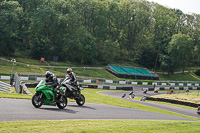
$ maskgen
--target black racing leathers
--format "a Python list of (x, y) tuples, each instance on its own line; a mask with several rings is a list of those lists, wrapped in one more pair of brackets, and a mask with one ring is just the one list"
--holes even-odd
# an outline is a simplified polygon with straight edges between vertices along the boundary
[(50, 87), (54, 87), (54, 92), (59, 88), (59, 84), (56, 76), (54, 74), (50, 77), (45, 79), (46, 83), (47, 83), (46, 86)]

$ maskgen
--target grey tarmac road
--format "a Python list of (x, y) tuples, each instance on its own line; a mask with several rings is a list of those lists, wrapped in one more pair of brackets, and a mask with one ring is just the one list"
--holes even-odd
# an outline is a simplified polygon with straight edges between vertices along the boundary
[[(165, 110), (172, 112), (189, 116), (199, 119), (200, 119), (200, 115), (198, 115), (196, 110), (194, 110), (182, 108), (177, 107), (163, 104), (161, 104), (150, 102), (145, 101), (145, 102), (137, 100), (131, 99), (130, 100), (129, 95), (131, 91), (102, 91), (97, 93), (100, 93), (98, 94), (106, 95), (108, 96), (117, 98), (125, 100), (130, 101), (141, 104), (153, 107), (160, 109)], [(154, 93), (153, 91), (148, 91), (147, 94), (142, 94), (144, 93), (140, 90), (142, 89), (136, 89), (133, 91), (135, 95), (135, 97), (143, 97), (144, 95), (149, 96), (155, 95), (158, 93)], [(157, 94), (162, 94), (167, 92), (160, 92)], [(123, 99), (122, 97), (125, 93), (126, 95)]]
[(156, 113), (144, 111), (133, 109), (121, 107), (107, 105), (99, 104), (86, 103), (82, 107), (73, 102), (69, 102), (67, 107), (64, 109), (59, 109), (55, 106), (50, 106), (44, 105), (40, 108), (39, 109), (32, 106), (31, 100), (29, 99), (18, 99), (0, 98), (0, 122), (15, 121), (20, 121), (41, 120), (58, 120), (79, 119), (144, 119), (165, 120), (184, 120), (188, 121), (189, 119), (173, 116)]

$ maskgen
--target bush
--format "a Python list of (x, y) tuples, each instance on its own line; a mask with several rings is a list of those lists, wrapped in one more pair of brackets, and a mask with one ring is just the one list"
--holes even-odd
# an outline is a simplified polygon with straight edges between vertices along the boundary
[(199, 68), (195, 70), (195, 74), (199, 76), (200, 76), (200, 68)]

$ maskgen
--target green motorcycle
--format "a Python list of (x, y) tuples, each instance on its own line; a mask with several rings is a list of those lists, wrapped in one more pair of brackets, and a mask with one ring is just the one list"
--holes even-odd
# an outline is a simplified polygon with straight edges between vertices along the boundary
[(43, 105), (51, 105), (56, 106), (56, 104), (58, 108), (63, 109), (67, 106), (67, 99), (65, 95), (65, 88), (63, 88), (61, 87), (57, 92), (57, 99), (54, 93), (53, 92), (53, 87), (49, 87), (45, 85), (48, 84), (42, 80), (41, 80), (39, 84), (37, 85), (35, 89), (36, 93), (33, 95), (32, 99), (32, 103), (34, 107), (38, 108), (42, 106)]

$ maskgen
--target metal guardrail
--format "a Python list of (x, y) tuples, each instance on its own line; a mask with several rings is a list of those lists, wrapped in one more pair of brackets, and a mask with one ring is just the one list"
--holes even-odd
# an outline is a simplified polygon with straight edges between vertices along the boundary
[(15, 90), (17, 93), (21, 93), (22, 89), (22, 86), (20, 86), (21, 84), (21, 80), (17, 73), (15, 73), (14, 80), (14, 84)]
[(32, 95), (32, 94), (27, 88), (25, 84), (23, 84), (21, 79), (16, 72), (15, 75), (14, 79), (15, 83), (14, 86), (17, 93), (28, 94), (28, 95)]
[[(155, 83), (154, 82), (159, 84), (160, 82), (160, 84), (165, 83), (169, 84), (170, 83), (191, 83), (195, 84), (193, 83), (199, 83), (200, 85), (200, 81), (176, 81), (170, 80), (166, 81), (168, 80), (161, 81), (163, 80), (159, 81), (161, 80), (157, 81), (159, 80), (155, 81), (139, 81), (124, 79), (111, 79), (105, 78), (91, 77), (81, 76), (77, 76), (78, 79), (83, 81), (84, 80), (94, 80), (94, 81), (98, 80), (102, 82), (111, 81), (115, 82), (113, 83), (121, 81), (126, 81), (127, 83), (130, 82), (151, 82)], [(27, 76), (23, 75), (19, 76), (21, 79), (22, 80), (32, 80), (39, 81), (43, 79), (44, 81), (45, 77), (45, 76), (40, 75), (40, 76), (36, 74), (37, 75), (25, 75)], [(6, 80), (10, 80), (10, 76), (0, 75), (0, 79)], [(63, 75), (63, 79), (65, 78)]]
[(0, 81), (0, 91), (9, 92), (10, 92), (11, 88), (10, 90), (11, 85), (7, 83), (3, 82)]
[(27, 88), (27, 87), (24, 83), (22, 86), (23, 94), (32, 95), (33, 95)]

